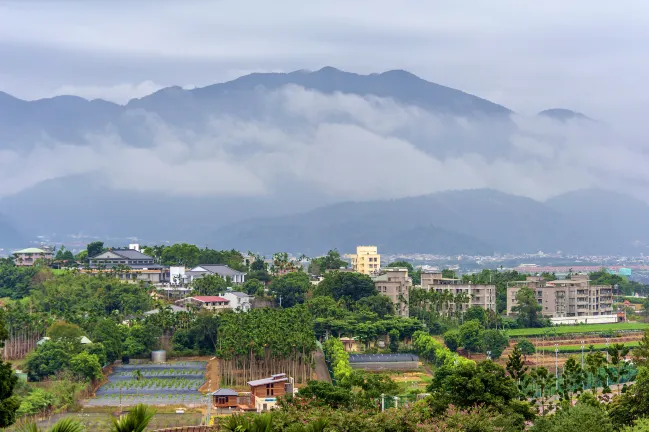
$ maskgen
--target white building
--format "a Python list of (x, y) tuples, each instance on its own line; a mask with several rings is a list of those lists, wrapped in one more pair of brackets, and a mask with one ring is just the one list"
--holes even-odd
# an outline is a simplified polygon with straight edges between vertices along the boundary
[(235, 284), (244, 284), (246, 273), (235, 270), (226, 265), (216, 264), (202, 264), (186, 272), (186, 275), (189, 279), (189, 281), (208, 275), (217, 275), (225, 279), (229, 278)]
[(242, 292), (232, 291), (228, 291), (220, 296), (228, 300), (229, 300), (229, 305), (233, 310), (238, 311), (243, 311), (248, 312), (252, 307), (252, 302), (254, 297)]

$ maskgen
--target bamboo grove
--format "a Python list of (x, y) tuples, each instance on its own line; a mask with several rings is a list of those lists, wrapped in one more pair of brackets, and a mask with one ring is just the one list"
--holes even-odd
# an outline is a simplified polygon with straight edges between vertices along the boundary
[(220, 369), (223, 386), (245, 386), (246, 382), (279, 373), (285, 373), (295, 379), (296, 383), (305, 383), (310, 380), (313, 360), (312, 354), (316, 348), (311, 313), (303, 306), (284, 309), (254, 309), (246, 313), (227, 313), (222, 315), (218, 333), (217, 355), (220, 359)]

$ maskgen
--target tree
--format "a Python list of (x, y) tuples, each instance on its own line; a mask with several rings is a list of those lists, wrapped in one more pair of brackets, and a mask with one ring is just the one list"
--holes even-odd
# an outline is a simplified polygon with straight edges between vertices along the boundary
[(535, 354), (536, 350), (535, 345), (527, 339), (521, 339), (516, 345), (516, 346), (527, 361), (527, 356)]
[(458, 330), (448, 330), (444, 335), (444, 343), (449, 350), (453, 352), (457, 351), (461, 344), (460, 334)]
[(61, 320), (57, 321), (49, 327), (47, 331), (47, 335), (54, 341), (78, 342), (83, 335), (83, 332), (79, 326)]
[(297, 398), (302, 399), (315, 399), (315, 405), (325, 405), (335, 409), (347, 408), (351, 406), (353, 394), (349, 388), (337, 386), (327, 382), (315, 381), (309, 381), (306, 386), (300, 388), (297, 394)]
[(467, 321), (459, 328), (460, 342), (465, 351), (469, 354), (482, 351), (483, 342), (482, 337), (483, 331), (478, 321)]
[(102, 343), (105, 349), (107, 361), (111, 363), (120, 358), (121, 358), (123, 349), (122, 346), (122, 334), (128, 331), (126, 327), (121, 327), (113, 320), (109, 318), (101, 318), (91, 330), (92, 331), (91, 336), (95, 343)]
[(104, 243), (100, 241), (94, 241), (96, 242), (92, 242), (87, 245), (87, 257), (90, 258), (94, 257), (94, 256), (98, 255), (104, 251)]
[[(20, 405), (18, 398), (13, 393), (18, 382), (18, 378), (14, 372), (9, 362), (0, 361), (0, 428), (5, 428), (13, 424), (15, 421), (16, 412)], [(4, 312), (0, 311), (0, 349), (4, 345), (4, 341), (8, 335), (4, 322)]]
[(512, 310), (517, 313), (519, 321), (526, 327), (541, 327), (542, 324), (539, 318), (539, 313), (542, 309), (538, 302), (534, 291), (527, 287), (523, 287), (516, 293), (517, 306), (513, 307)]
[(146, 428), (155, 414), (155, 410), (152, 409), (145, 405), (141, 404), (131, 409), (128, 414), (120, 419), (111, 418), (112, 424), (111, 432), (143, 432)]
[(536, 367), (530, 373), (530, 377), (535, 386), (539, 391), (539, 396), (541, 404), (541, 414), (545, 416), (546, 410), (546, 402), (551, 396), (551, 390), (555, 384), (556, 380), (555, 376), (549, 372), (547, 368), (543, 367)]
[(636, 366), (640, 366), (649, 367), (649, 330), (645, 330), (642, 339), (639, 341), (638, 346), (633, 349), (633, 361)]
[(479, 306), (475, 305), (468, 308), (464, 315), (464, 320), (469, 321), (473, 320), (477, 320), (480, 324), (484, 326), (487, 320), (487, 311), (483, 308)]
[(389, 345), (390, 351), (395, 354), (398, 350), (399, 346), (399, 337), (400, 335), (398, 330), (394, 329), (393, 329), (388, 333), (389, 337)]
[(313, 274), (320, 275), (326, 272), (326, 270), (335, 270), (343, 268), (347, 268), (349, 264), (345, 261), (341, 259), (340, 254), (337, 249), (333, 249), (328, 252), (325, 256), (312, 259), (309, 265), (309, 273)]
[(613, 432), (613, 426), (605, 411), (587, 404), (577, 403), (573, 408), (559, 410), (556, 415), (550, 418), (542, 417), (537, 420), (531, 430), (531, 432)]
[(519, 382), (527, 372), (528, 368), (522, 359), (522, 353), (517, 344), (509, 355), (506, 364), (506, 369), (510, 376), (515, 380)]
[(309, 276), (303, 272), (291, 272), (277, 278), (271, 283), (269, 290), (272, 295), (282, 307), (287, 308), (295, 305), (304, 303), (306, 294), (311, 286)]
[(83, 351), (70, 358), (70, 370), (76, 375), (82, 378), (94, 381), (102, 377), (103, 376), (102, 372), (101, 365), (96, 355)]
[(609, 346), (606, 350), (610, 357), (610, 363), (614, 368), (607, 368), (607, 372), (611, 378), (613, 380), (617, 383), (618, 389), (618, 395), (621, 391), (620, 384), (623, 376), (629, 371), (629, 367), (625, 360), (625, 358), (631, 349), (623, 344), (616, 343)]
[(61, 246), (61, 247), (57, 252), (54, 258), (56, 261), (70, 262), (75, 260), (75, 258), (71, 251), (66, 249), (65, 246)]
[(226, 280), (221, 277), (217, 275), (210, 274), (193, 280), (192, 283), (193, 291), (201, 295), (217, 295), (223, 292), (227, 289), (227, 284)]
[(257, 279), (247, 279), (243, 285), (243, 291), (250, 295), (263, 296), (264, 292), (265, 285), (261, 281)]
[(387, 316), (394, 316), (395, 312), (394, 304), (389, 297), (377, 295), (377, 296), (364, 297), (357, 301), (355, 305), (355, 311), (366, 311), (377, 314), (380, 318), (384, 318)]
[(586, 378), (585, 373), (573, 355), (564, 363), (564, 370), (562, 376), (561, 395), (561, 399), (568, 402), (568, 406), (572, 406), (572, 399), (575, 394), (579, 395), (583, 391)]
[(27, 357), (25, 364), (26, 369), (30, 380), (39, 381), (50, 376), (52, 376), (64, 370), (68, 369), (72, 355), (79, 351), (80, 343), (76, 341), (76, 344), (64, 341), (52, 341), (54, 340), (43, 343), (39, 346), (31, 353)]
[(372, 280), (369, 276), (363, 274), (350, 272), (341, 272), (333, 271), (326, 274), (321, 282), (314, 288), (314, 295), (323, 296), (328, 296), (332, 297), (336, 300), (343, 299), (347, 302), (354, 302), (366, 297), (379, 295)]
[(486, 330), (482, 333), (483, 343), (483, 352), (491, 352), (490, 357), (493, 359), (497, 359), (501, 356), (503, 352), (509, 345), (509, 339), (505, 332), (498, 330), (490, 329), (492, 330)]
[(130, 327), (128, 335), (124, 343), (124, 352), (130, 357), (135, 357), (149, 354), (158, 345), (158, 337), (162, 335), (162, 330), (157, 326), (137, 324)]
[(442, 272), (442, 277), (445, 278), (449, 279), (453, 279), (457, 278), (455, 271), (448, 269), (443, 269)]

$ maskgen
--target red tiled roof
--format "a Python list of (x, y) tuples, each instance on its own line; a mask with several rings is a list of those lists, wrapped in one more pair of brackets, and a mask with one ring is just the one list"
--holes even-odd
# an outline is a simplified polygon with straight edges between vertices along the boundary
[(192, 299), (195, 299), (201, 302), (229, 302), (229, 300), (225, 298), (217, 296), (193, 296)]

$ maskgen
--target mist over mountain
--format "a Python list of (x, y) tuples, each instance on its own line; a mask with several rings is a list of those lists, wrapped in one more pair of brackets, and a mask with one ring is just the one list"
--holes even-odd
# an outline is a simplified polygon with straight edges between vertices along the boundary
[[(576, 112), (553, 109), (536, 116), (522, 116), (497, 103), (422, 79), (400, 70), (362, 76), (328, 67), (315, 72), (255, 73), (229, 82), (190, 90), (172, 86), (123, 105), (68, 96), (26, 102), (0, 92), (0, 211), (15, 229), (28, 235), (136, 237), (152, 241), (191, 241), (223, 247), (246, 245), (255, 250), (273, 249), (326, 251), (330, 247), (370, 242), (400, 251), (485, 251), (555, 250), (571, 244), (575, 250), (636, 249), (647, 236), (640, 225), (632, 236), (621, 236), (614, 217), (622, 205), (634, 205), (634, 214), (644, 214), (643, 202), (609, 204), (586, 199), (569, 214), (561, 210), (565, 192), (603, 187), (646, 200), (647, 158), (641, 143), (618, 137), (614, 131)], [(596, 239), (574, 216), (584, 217), (597, 211), (590, 220), (614, 240)]]

